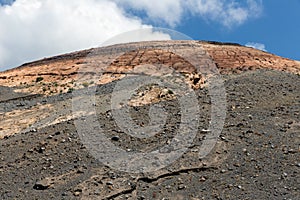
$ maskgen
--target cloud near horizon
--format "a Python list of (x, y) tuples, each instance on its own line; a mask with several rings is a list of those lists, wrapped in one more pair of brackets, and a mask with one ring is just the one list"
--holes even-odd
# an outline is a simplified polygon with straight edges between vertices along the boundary
[(218, 23), (228, 28), (235, 26), (240, 25), (244, 23), (249, 19), (259, 17), (261, 14), (263, 9), (262, 0), (247, 0), (242, 3), (236, 0), (163, 0), (165, 1), (157, 0), (140, 0), (136, 1), (132, 0), (112, 0), (126, 9), (131, 10), (141, 11), (145, 13), (147, 17), (148, 21), (152, 22), (165, 23), (172, 27), (173, 27), (181, 23), (185, 15), (189, 14), (194, 16), (198, 16), (210, 22)]
[[(0, 67), (2, 69), (16, 66), (26, 62), (45, 57), (93, 47), (97, 47), (110, 38), (121, 33), (138, 29), (152, 28), (152, 26), (143, 24), (141, 20), (137, 18), (127, 17), (125, 13), (113, 2), (102, 0), (79, 0), (75, 1), (71, 0), (17, 0), (10, 6), (4, 6), (0, 7)], [(149, 31), (139, 39), (151, 40), (158, 39), (170, 39), (168, 35)], [(133, 38), (124, 38), (124, 42), (128, 42), (133, 40)]]
[(252, 42), (248, 42), (245, 46), (254, 48), (259, 50), (266, 51), (267, 51), (266, 48), (264, 44)]
[[(189, 14), (198, 16), (206, 20), (214, 22), (219, 22), (224, 26), (228, 27), (244, 24), (248, 19), (259, 16), (262, 7), (261, 0), (248, 0), (246, 4), (241, 5), (234, 0), (155, 0), (151, 1), (145, 0), (134, 1), (128, 0), (33, 0), (0, 0), (0, 70), (6, 69), (20, 65), (20, 64), (45, 57), (98, 46), (105, 41), (119, 34), (129, 31), (146, 28), (153, 28), (152, 24), (163, 23), (169, 27), (173, 27), (182, 23), (184, 16)], [(151, 40), (170, 39), (170, 36), (163, 33), (152, 31), (146, 31), (138, 40)], [(147, 19), (143, 17), (134, 15), (134, 11), (144, 11)], [(137, 41), (138, 38), (123, 38), (122, 42)]]

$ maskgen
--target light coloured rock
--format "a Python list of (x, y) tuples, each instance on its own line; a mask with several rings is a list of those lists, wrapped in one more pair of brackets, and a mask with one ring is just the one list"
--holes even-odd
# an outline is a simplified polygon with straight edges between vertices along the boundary
[[(171, 51), (163, 50), (160, 48), (163, 46), (177, 47), (178, 46), (183, 49), (187, 57), (195, 50), (192, 48), (199, 48), (210, 56), (212, 62), (216, 64), (221, 74), (234, 73), (238, 73), (244, 71), (259, 69), (272, 69), (300, 74), (300, 62), (287, 59), (265, 52), (256, 49), (230, 44), (225, 45), (221, 43), (211, 42), (183, 41), (161, 41), (157, 42), (146, 42), (117, 45), (113, 46), (110, 54), (102, 53), (105, 49), (93, 49), (67, 54), (22, 65), (21, 67), (2, 72), (0, 72), (0, 85), (10, 87), (17, 86), (21, 88), (16, 92), (23, 92), (50, 95), (69, 92), (73, 89), (91, 86), (97, 83), (104, 84), (126, 77), (127, 74), (142, 73), (154, 75), (159, 75), (169, 73), (174, 70), (178, 73), (184, 73), (193, 76), (201, 76), (200, 85), (205, 81), (200, 73), (196, 73), (197, 69), (183, 57)], [(116, 49), (130, 48), (137, 50), (131, 51), (112, 59), (111, 56), (115, 53)], [(87, 82), (78, 80), (78, 75), (82, 72), (88, 72), (85, 76), (85, 80), (92, 80)], [(99, 75), (96, 82), (93, 79), (93, 74)], [(37, 82), (37, 77), (42, 77), (43, 80)], [(198, 47), (191, 48), (192, 45), (198, 45)], [(141, 46), (150, 48), (139, 49)], [(187, 82), (192, 82), (196, 79), (192, 79)], [(193, 87), (200, 87), (196, 86), (191, 85)]]

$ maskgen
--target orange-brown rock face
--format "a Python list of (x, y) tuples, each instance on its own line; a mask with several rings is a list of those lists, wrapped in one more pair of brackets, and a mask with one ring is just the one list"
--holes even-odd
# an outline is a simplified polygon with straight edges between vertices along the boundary
[(131, 70), (137, 66), (145, 65), (149, 64), (150, 65), (159, 65), (172, 67), (175, 70), (179, 72), (186, 73), (196, 73), (196, 70), (197, 71), (193, 65), (183, 58), (170, 51), (166, 51), (159, 49), (144, 49), (146, 50), (141, 50), (133, 51), (126, 53), (119, 57), (112, 63), (108, 69), (108, 71), (112, 71), (114, 73), (127, 73), (125, 72)]
[(242, 46), (226, 45), (214, 45), (207, 43), (202, 43), (203, 47), (210, 55), (214, 61), (218, 66), (220, 72), (224, 74), (259, 69), (273, 69), (277, 70), (300, 74), (300, 63), (297, 61), (295, 61), (284, 58), (265, 52), (255, 49), (247, 47)]
[[(9, 87), (18, 86), (17, 92), (23, 92), (43, 94), (48, 95), (60, 93), (64, 93), (76, 88), (86, 87), (98, 83), (107, 83), (123, 77), (128, 73), (137, 72), (155, 73), (163, 71), (168, 72), (164, 67), (166, 66), (174, 70), (187, 76), (187, 81), (203, 84), (205, 81), (203, 77), (191, 63), (182, 56), (173, 52), (172, 49), (180, 48), (187, 56), (193, 53), (194, 48), (200, 48), (211, 60), (217, 67), (221, 74), (228, 74), (257, 69), (269, 69), (280, 70), (300, 74), (300, 66), (299, 62), (280, 57), (272, 54), (254, 49), (233, 44), (227, 44), (212, 42), (186, 41), (160, 41), (158, 42), (150, 42), (134, 43), (118, 45), (96, 49), (92, 49), (54, 57), (23, 65), (20, 67), (0, 73), (0, 85)], [(86, 63), (96, 62), (106, 63), (107, 67), (102, 69), (102, 77), (99, 77), (99, 82), (85, 82), (79, 83), (76, 81), (77, 75)], [(113, 59), (114, 52), (129, 48), (133, 49), (127, 52), (126, 51)], [(149, 68), (144, 65), (155, 65), (156, 69)]]

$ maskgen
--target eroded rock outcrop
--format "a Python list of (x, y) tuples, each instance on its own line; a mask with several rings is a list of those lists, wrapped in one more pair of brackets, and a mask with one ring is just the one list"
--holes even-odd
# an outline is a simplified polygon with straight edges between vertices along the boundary
[[(233, 44), (212, 42), (184, 41), (161, 41), (159, 42), (146, 42), (116, 45), (97, 49), (92, 49), (54, 57), (22, 65), (21, 67), (3, 72), (0, 72), (0, 85), (11, 87), (15, 87), (16, 92), (36, 93), (48, 95), (70, 92), (74, 89), (86, 87), (99, 83), (104, 84), (122, 78), (128, 74), (141, 72), (146, 73), (155, 74), (154, 70), (161, 73), (169, 73), (168, 69), (164, 72), (164, 65), (173, 69), (177, 72), (185, 74), (191, 85), (198, 87), (205, 82), (205, 78), (184, 56), (192, 55), (193, 51), (201, 49), (205, 54), (205, 58), (211, 58), (210, 62), (216, 66), (221, 74), (228, 74), (257, 69), (271, 69), (300, 74), (300, 66), (299, 62), (280, 57), (272, 54), (251, 48)], [(78, 82), (78, 73), (92, 63), (100, 63), (103, 65), (99, 82)], [(183, 53), (185, 50), (185, 55), (178, 55), (176, 51), (178, 47)], [(156, 69), (147, 69), (146, 64), (151, 65), (156, 65)], [(143, 69), (138, 69), (143, 65)], [(38, 81), (40, 77), (43, 81)]]

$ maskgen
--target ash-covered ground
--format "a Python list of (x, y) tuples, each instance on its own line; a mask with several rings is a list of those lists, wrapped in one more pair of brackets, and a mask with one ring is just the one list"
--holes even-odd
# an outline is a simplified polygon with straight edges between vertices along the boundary
[[(72, 94), (61, 94), (49, 97), (35, 95), (17, 94), (8, 93), (6, 87), (1, 87), (1, 113), (30, 109), (37, 106), (50, 104), (55, 112), (34, 126), (18, 134), (8, 136), (0, 140), (0, 199), (7, 199), (186, 199), (300, 199), (300, 75), (270, 70), (256, 70), (233, 75), (223, 75), (227, 97), (227, 107), (225, 125), (216, 145), (209, 155), (202, 159), (198, 157), (198, 151), (207, 132), (203, 131), (207, 129), (210, 119), (211, 102), (207, 89), (196, 89), (200, 110), (199, 129), (193, 143), (186, 153), (169, 166), (152, 173), (130, 173), (119, 171), (104, 165), (93, 157), (81, 140), (74, 124), (74, 119), (67, 117), (59, 123), (48, 124), (50, 121), (65, 115), (72, 115)], [(95, 121), (100, 124), (113, 144), (125, 150), (146, 152), (154, 150), (168, 143), (177, 131), (180, 120), (180, 111), (176, 98), (161, 102), (164, 109), (169, 113), (163, 131), (153, 137), (146, 139), (139, 139), (129, 136), (117, 127), (111, 116), (111, 111), (104, 104), (109, 103), (110, 95), (113, 90), (114, 82), (97, 88), (95, 105), (96, 115)], [(149, 105), (135, 107), (131, 107), (130, 114), (137, 124), (149, 124)]]

